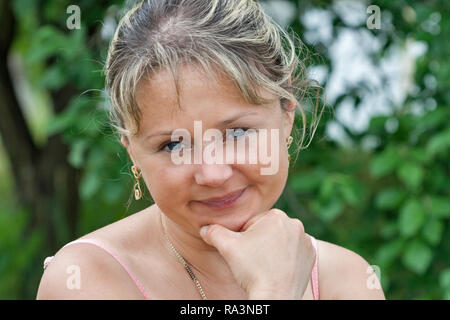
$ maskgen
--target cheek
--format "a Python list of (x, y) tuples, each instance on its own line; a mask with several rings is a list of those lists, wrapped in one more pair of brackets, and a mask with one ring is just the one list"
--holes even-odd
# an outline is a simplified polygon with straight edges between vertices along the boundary
[(262, 175), (261, 180), (266, 178), (275, 180), (281, 177), (286, 178), (289, 164), (288, 159), (288, 154), (285, 141), (281, 130), (277, 127), (265, 129), (264, 134), (257, 135), (257, 140), (256, 147), (254, 141), (248, 149), (248, 153), (256, 154), (257, 160), (258, 174)]
[(279, 166), (278, 170), (273, 174), (269, 175), (261, 174), (263, 168), (269, 167), (271, 165), (259, 164), (255, 164), (235, 165), (234, 168), (235, 172), (238, 172), (245, 177), (247, 184), (253, 186), (257, 191), (262, 198), (269, 200), (269, 202), (274, 200), (275, 197), (275, 202), (281, 194), (284, 188), (287, 179), (288, 171), (288, 166), (284, 163), (283, 159), (280, 159)]
[[(265, 146), (266, 152), (264, 153), (266, 160), (269, 158), (272, 163), (266, 164), (260, 163), (253, 165), (247, 165), (244, 170), (252, 181), (261, 198), (262, 203), (264, 210), (270, 209), (275, 203), (283, 192), (288, 176), (289, 164), (287, 158), (288, 154), (285, 147), (284, 139), (280, 131), (276, 128), (274, 128), (278, 134), (273, 134), (268, 129), (266, 142), (261, 141)], [(270, 174), (263, 174), (263, 172), (270, 172)]]
[(166, 162), (157, 164), (156, 160), (146, 168), (148, 173), (145, 180), (147, 187), (155, 201), (160, 203), (169, 202), (173, 203), (182, 201), (186, 198), (188, 198), (190, 181), (192, 174), (187, 166), (177, 166)]

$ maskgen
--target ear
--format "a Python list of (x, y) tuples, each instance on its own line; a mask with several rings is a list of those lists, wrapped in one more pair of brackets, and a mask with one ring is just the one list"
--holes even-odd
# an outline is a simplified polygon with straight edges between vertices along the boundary
[(293, 124), (295, 119), (295, 115), (296, 105), (294, 101), (290, 101), (288, 106), (286, 110), (283, 110), (284, 116), (283, 114), (284, 127), (284, 131), (285, 137), (289, 137), (291, 133), (293, 126)]
[(122, 145), (128, 150), (129, 142), (128, 138), (127, 138), (123, 135), (122, 135), (120, 140)]
[(135, 163), (133, 158), (130, 146), (130, 144), (129, 140), (126, 136), (122, 135), (120, 140), (122, 145), (126, 148), (128, 155), (129, 155), (132, 162)]

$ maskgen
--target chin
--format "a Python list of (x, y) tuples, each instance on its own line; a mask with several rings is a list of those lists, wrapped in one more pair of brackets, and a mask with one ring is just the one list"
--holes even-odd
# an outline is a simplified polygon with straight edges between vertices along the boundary
[(210, 224), (218, 224), (234, 232), (239, 232), (249, 219), (262, 212), (271, 209), (266, 207), (269, 203), (261, 203), (259, 198), (250, 193), (249, 194), (249, 189), (244, 192), (242, 199), (235, 204), (235, 206), (221, 210), (216, 210), (204, 207), (200, 204), (195, 202), (190, 202), (188, 205), (188, 209), (191, 213), (192, 217), (196, 217), (198, 228)]
[(247, 223), (247, 221), (257, 214), (259, 212), (255, 212), (255, 208), (247, 208), (237, 208), (226, 214), (218, 215), (217, 216), (211, 215), (204, 216), (199, 220), (200, 227), (207, 224), (218, 224), (230, 230), (235, 232), (239, 232), (243, 226)]
[(210, 223), (213, 223), (221, 225), (230, 230), (235, 232), (239, 232), (246, 222), (253, 217), (253, 214), (250, 214), (242, 215), (242, 213), (238, 216), (225, 216), (215, 219)]

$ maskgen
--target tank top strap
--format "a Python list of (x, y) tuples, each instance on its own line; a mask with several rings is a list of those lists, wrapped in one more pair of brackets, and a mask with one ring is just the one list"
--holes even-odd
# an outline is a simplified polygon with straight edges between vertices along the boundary
[[(94, 245), (102, 249), (112, 256), (125, 270), (136, 285), (145, 298), (145, 299), (149, 300), (150, 299), (145, 290), (134, 274), (122, 260), (119, 256), (107, 247), (98, 241), (97, 240), (89, 239), (79, 239), (68, 243), (62, 247), (64, 247), (78, 243), (86, 243)], [(47, 257), (44, 262), (44, 269), (46, 268), (53, 258), (53, 256), (49, 257)]]
[(311, 283), (313, 294), (314, 300), (319, 300), (319, 282), (318, 275), (318, 257), (319, 253), (318, 250), (317, 241), (314, 237), (310, 235), (311, 241), (314, 247), (316, 252), (315, 261), (312, 271), (311, 276)]

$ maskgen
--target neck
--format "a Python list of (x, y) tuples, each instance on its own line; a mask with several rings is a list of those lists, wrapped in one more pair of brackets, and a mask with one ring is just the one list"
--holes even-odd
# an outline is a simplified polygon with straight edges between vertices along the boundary
[(164, 234), (165, 233), (175, 249), (183, 258), (196, 276), (203, 288), (220, 285), (221, 286), (235, 286), (236, 284), (231, 271), (228, 265), (216, 248), (207, 244), (200, 236), (200, 234), (196, 235), (185, 231), (182, 227), (168, 219), (159, 209), (159, 215), (161, 236), (165, 243), (165, 246), (172, 255), (178, 264), (183, 264), (178, 259), (168, 244)]

